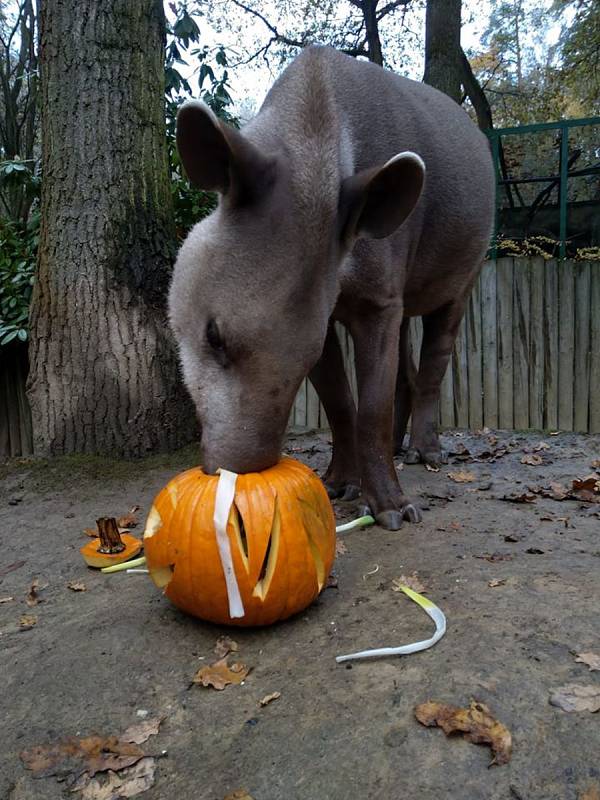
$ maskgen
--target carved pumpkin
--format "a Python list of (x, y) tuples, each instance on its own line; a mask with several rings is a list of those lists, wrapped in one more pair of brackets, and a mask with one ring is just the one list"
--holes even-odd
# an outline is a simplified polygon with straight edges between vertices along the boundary
[(206, 475), (198, 466), (175, 477), (157, 496), (148, 517), (144, 534), (144, 547), (150, 576), (173, 603), (186, 612), (211, 622), (241, 625), (266, 625), (285, 618), (304, 609), (316, 598), (327, 580), (335, 556), (335, 520), (329, 499), (321, 481), (308, 467), (290, 458), (283, 458), (277, 465), (262, 472), (238, 475), (226, 529), (235, 575), (244, 609), (244, 616), (233, 620), (229, 613), (228, 593), (213, 520), (219, 476)]

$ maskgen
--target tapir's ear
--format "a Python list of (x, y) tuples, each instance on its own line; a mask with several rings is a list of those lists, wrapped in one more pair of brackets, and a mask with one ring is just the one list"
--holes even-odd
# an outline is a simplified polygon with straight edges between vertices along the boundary
[(407, 151), (396, 155), (383, 166), (364, 170), (345, 180), (342, 184), (340, 198), (340, 209), (343, 237), (348, 240), (357, 237), (376, 238), (383, 238), (393, 233), (410, 215), (420, 197), (425, 177), (425, 165), (422, 159), (415, 153)]
[(265, 180), (273, 170), (274, 162), (265, 156), (238, 131), (222, 122), (203, 101), (189, 101), (180, 108), (177, 117), (177, 146), (185, 171), (190, 179), (198, 188), (217, 191), (238, 202), (248, 200), (264, 186)]

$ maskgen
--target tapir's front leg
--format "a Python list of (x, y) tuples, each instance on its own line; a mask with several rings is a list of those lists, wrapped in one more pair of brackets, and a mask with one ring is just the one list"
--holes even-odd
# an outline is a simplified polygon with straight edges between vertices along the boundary
[(396, 305), (362, 314), (352, 322), (351, 331), (354, 339), (359, 398), (357, 424), (357, 436), (363, 495), (378, 523), (389, 530), (396, 530), (400, 528), (404, 519), (414, 522), (421, 521), (420, 510), (404, 495), (399, 484), (393, 461), (393, 440), (394, 400), (398, 363), (398, 353), (402, 308)]

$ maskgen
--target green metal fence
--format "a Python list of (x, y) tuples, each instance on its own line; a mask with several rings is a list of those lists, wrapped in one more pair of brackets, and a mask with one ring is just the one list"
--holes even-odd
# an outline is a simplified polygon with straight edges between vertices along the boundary
[[(496, 259), (498, 247), (498, 236), (500, 232), (500, 213), (504, 197), (512, 208), (520, 204), (521, 208), (529, 210), (529, 219), (539, 208), (542, 197), (545, 203), (556, 188), (558, 195), (558, 205), (559, 227), (557, 241), (559, 245), (559, 257), (564, 259), (567, 254), (568, 236), (569, 180), (599, 176), (597, 186), (593, 180), (592, 196), (587, 205), (597, 203), (597, 212), (600, 213), (600, 116), (490, 130), (486, 132), (490, 140), (497, 182), (496, 220), (493, 241), (490, 256)], [(511, 175), (511, 166), (505, 152), (515, 137), (525, 137), (531, 135), (543, 135), (553, 131), (557, 133), (552, 148), (558, 151), (557, 170), (554, 174), (531, 174)], [(575, 163), (582, 155), (582, 147), (575, 147), (570, 151), (569, 134), (586, 127), (593, 129), (585, 147), (584, 161), (588, 160), (588, 165), (581, 169), (574, 169)], [(547, 184), (536, 199), (537, 205), (528, 206), (521, 194), (521, 186)], [(544, 165), (539, 164), (537, 169), (543, 169)]]

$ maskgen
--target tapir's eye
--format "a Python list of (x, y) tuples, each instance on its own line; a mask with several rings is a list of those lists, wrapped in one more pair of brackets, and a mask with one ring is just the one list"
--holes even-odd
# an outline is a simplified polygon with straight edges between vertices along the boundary
[(207, 340), (210, 346), (215, 350), (222, 351), (224, 348), (224, 344), (220, 334), (218, 326), (215, 320), (211, 319), (207, 324), (206, 333)]

